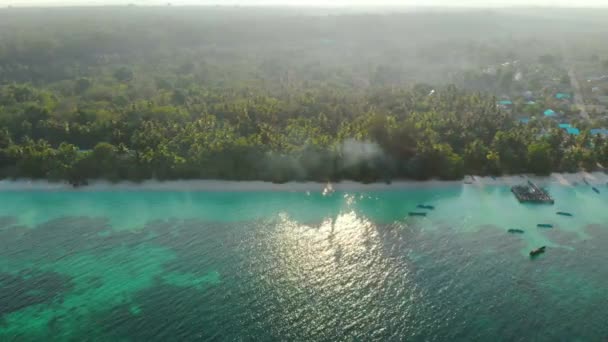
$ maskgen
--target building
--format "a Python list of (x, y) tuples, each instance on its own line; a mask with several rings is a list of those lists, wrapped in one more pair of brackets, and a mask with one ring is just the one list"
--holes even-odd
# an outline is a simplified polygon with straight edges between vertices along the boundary
[(591, 77), (586, 81), (590, 83), (595, 82), (600, 82), (607, 81), (608, 79), (608, 75), (601, 75), (603, 76), (599, 76)]
[(597, 95), (596, 99), (599, 103), (599, 104), (604, 106), (608, 106), (608, 96), (600, 96), (602, 95), (598, 96)]
[(565, 129), (566, 132), (571, 135), (578, 135), (580, 134), (580, 130), (577, 128), (571, 127), (569, 127)]
[(591, 113), (595, 112), (596, 113), (604, 113), (607, 111), (607, 107), (604, 105), (586, 105), (586, 110)]
[(543, 114), (544, 114), (545, 117), (553, 117), (557, 116), (557, 113), (551, 109), (546, 109), (548, 110), (545, 110)]
[(594, 128), (596, 129), (591, 129), (590, 132), (591, 135), (600, 135), (603, 137), (607, 137), (608, 135), (608, 129), (602, 128)]
[(530, 122), (530, 118), (528, 117), (522, 117), (518, 119), (518, 122), (522, 124), (528, 124)]

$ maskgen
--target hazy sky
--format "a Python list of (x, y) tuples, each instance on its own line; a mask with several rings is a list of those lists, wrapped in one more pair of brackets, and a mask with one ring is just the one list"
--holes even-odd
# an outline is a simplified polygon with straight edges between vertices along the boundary
[(213, 5), (241, 5), (245, 6), (258, 5), (316, 6), (321, 7), (331, 7), (370, 6), (374, 7), (387, 6), (457, 6), (480, 7), (513, 6), (555, 6), (578, 7), (608, 7), (608, 0), (172, 0), (77, 0), (0, 0), (0, 5), (4, 6), (8, 5), (19, 6), (46, 5), (121, 5), (131, 3), (142, 5), (148, 4), (153, 5), (165, 4), (169, 2), (175, 5), (186, 4)]

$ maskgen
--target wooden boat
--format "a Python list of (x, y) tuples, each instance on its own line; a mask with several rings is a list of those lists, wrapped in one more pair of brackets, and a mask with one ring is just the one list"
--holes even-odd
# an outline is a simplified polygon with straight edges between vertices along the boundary
[(411, 216), (426, 216), (427, 214), (428, 213), (420, 212), (409, 212), (408, 215)]
[(592, 187), (593, 191), (594, 191), (599, 194), (600, 192), (596, 187)]
[(537, 224), (537, 227), (542, 228), (553, 228), (553, 225), (551, 224)]
[(565, 216), (569, 216), (569, 217), (573, 216), (573, 214), (566, 212), (560, 212), (562, 211), (555, 213), (558, 215)]
[(524, 232), (524, 230), (518, 229), (508, 229), (508, 233), (523, 234)]
[(435, 207), (431, 205), (426, 205), (420, 204), (416, 206), (418, 207), (416, 208), (423, 209), (434, 210), (435, 208)]
[(531, 251), (529, 253), (531, 257), (533, 257), (541, 254), (545, 252), (545, 246), (541, 246), (543, 247), (540, 247)]

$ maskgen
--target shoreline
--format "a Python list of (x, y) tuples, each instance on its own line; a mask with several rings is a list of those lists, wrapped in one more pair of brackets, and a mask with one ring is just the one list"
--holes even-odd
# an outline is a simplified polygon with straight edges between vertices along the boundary
[(52, 182), (44, 180), (32, 180), (24, 179), (0, 181), (0, 191), (61, 191), (84, 192), (111, 191), (172, 191), (195, 192), (236, 192), (269, 191), (301, 192), (312, 191), (330, 192), (337, 191), (380, 191), (437, 188), (441, 187), (462, 186), (480, 187), (487, 186), (512, 186), (530, 180), (540, 185), (553, 184), (559, 184), (565, 186), (585, 185), (584, 178), (592, 185), (603, 185), (608, 183), (608, 174), (601, 172), (588, 173), (583, 172), (569, 174), (555, 173), (549, 176), (517, 175), (495, 177), (483, 176), (465, 176), (463, 180), (454, 181), (432, 180), (423, 181), (405, 180), (394, 181), (390, 184), (382, 183), (372, 183), (368, 184), (352, 181), (344, 181), (335, 183), (315, 182), (289, 182), (280, 184), (262, 181), (197, 180), (174, 180), (168, 181), (148, 180), (140, 182), (121, 181), (123, 182), (93, 181), (84, 186), (74, 187), (66, 182)]

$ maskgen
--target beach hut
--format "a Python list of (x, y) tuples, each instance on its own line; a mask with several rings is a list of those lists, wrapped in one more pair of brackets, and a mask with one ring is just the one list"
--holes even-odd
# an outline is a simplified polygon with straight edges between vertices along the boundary
[(553, 117), (557, 115), (557, 113), (551, 109), (548, 109), (544, 111), (544, 116), (547, 117)]

